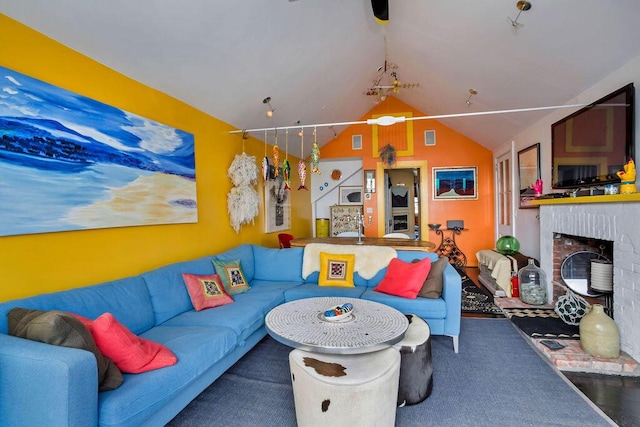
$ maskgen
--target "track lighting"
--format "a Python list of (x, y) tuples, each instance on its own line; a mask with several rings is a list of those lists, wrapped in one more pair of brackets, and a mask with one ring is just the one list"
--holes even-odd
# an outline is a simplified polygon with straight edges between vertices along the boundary
[(472, 105), (471, 100), (472, 96), (476, 95), (479, 93), (474, 89), (469, 89), (469, 95), (466, 101), (467, 107), (470, 107), (471, 103)]
[(271, 101), (271, 97), (267, 97), (263, 100), (263, 104), (267, 104), (269, 107), (270, 108), (266, 111), (266, 115), (269, 119), (270, 118), (273, 116), (275, 110), (276, 109), (272, 107), (270, 103)]
[(517, 2), (516, 6), (519, 11), (515, 19), (513, 20), (509, 17), (507, 18), (511, 25), (514, 31), (517, 31), (525, 25), (517, 22), (522, 12), (530, 10), (532, 6), (531, 2), (530, 2), (526, 0), (521, 0)]

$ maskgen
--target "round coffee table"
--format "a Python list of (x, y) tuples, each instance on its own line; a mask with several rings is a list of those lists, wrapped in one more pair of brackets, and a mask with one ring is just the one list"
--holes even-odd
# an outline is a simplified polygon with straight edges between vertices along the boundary
[[(406, 316), (396, 309), (376, 302), (358, 299), (341, 297), (320, 297), (292, 301), (281, 305), (271, 310), (267, 315), (265, 321), (268, 333), (276, 340), (286, 345), (303, 350), (317, 353), (354, 354), (373, 352), (387, 348), (402, 340), (409, 324)], [(347, 302), (353, 304), (353, 310), (351, 315), (342, 320), (336, 321), (325, 320), (323, 316), (324, 311)]]

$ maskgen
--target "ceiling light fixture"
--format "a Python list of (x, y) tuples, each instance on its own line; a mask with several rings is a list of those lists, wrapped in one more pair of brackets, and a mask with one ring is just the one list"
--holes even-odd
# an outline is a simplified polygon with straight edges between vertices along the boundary
[(515, 19), (513, 20), (509, 17), (507, 18), (511, 25), (514, 30), (517, 31), (525, 25), (517, 22), (522, 12), (530, 10), (532, 6), (531, 2), (530, 2), (526, 0), (521, 0), (517, 2), (516, 7), (517, 7), (519, 11)]
[(267, 104), (269, 107), (269, 108), (266, 112), (266, 116), (270, 118), (273, 116), (275, 110), (276, 109), (272, 107), (270, 103), (271, 101), (271, 97), (267, 97), (263, 100), (263, 104)]
[(378, 101), (384, 101), (389, 94), (395, 94), (399, 93), (401, 88), (416, 88), (420, 86), (420, 83), (404, 83), (400, 81), (397, 71), (398, 67), (397, 65), (388, 61), (387, 56), (387, 44), (386, 33), (384, 39), (385, 54), (384, 65), (379, 67), (373, 79), (371, 87), (365, 91), (365, 95), (370, 96), (375, 96)]
[(469, 89), (469, 95), (466, 101), (467, 107), (470, 107), (471, 103), (472, 105), (471, 100), (472, 96), (477, 95), (478, 93), (475, 89), (471, 88), (473, 89)]

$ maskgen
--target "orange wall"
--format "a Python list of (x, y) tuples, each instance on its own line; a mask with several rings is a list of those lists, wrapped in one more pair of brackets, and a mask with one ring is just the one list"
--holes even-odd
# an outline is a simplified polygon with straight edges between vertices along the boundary
[[(493, 190), (494, 186), (493, 155), (490, 150), (435, 120), (413, 120), (414, 155), (398, 157), (398, 161), (426, 161), (428, 170), (427, 187), (421, 189), (421, 197), (428, 202), (428, 223), (440, 223), (446, 228), (446, 220), (459, 219), (464, 220), (466, 231), (456, 238), (458, 245), (467, 257), (469, 266), (478, 266), (475, 254), (478, 250), (494, 247), (494, 205)], [(478, 166), (478, 200), (432, 200), (432, 167)], [(379, 155), (373, 153), (372, 142), (372, 125), (352, 125), (340, 133), (338, 137), (323, 147), (321, 154), (323, 159), (332, 158), (363, 157), (363, 170), (374, 169), (381, 163)], [(377, 105), (359, 120), (365, 120), (375, 115), (381, 115), (408, 112), (414, 117), (426, 116), (426, 114), (393, 97), (389, 97), (384, 101)], [(365, 213), (369, 206), (373, 209), (374, 224), (378, 223), (378, 192), (372, 195), (371, 200), (365, 200)], [(436, 146), (424, 146), (424, 130), (436, 130)], [(352, 150), (351, 135), (362, 135), (362, 150)], [(423, 227), (423, 239), (439, 243), (439, 239), (434, 232), (425, 232)], [(365, 230), (369, 236), (377, 235), (375, 226)], [(395, 131), (396, 138), (401, 139), (403, 131)], [(381, 177), (376, 176), (379, 189)], [(394, 139), (394, 131), (390, 130), (390, 137)], [(396, 124), (390, 128), (406, 125)], [(383, 140), (378, 144), (383, 146)]]
[[(99, 101), (194, 134), (197, 184), (198, 222), (193, 224), (127, 227), (0, 237), (0, 301), (87, 285), (137, 274), (165, 264), (216, 253), (242, 243), (253, 243), (277, 248), (277, 233), (264, 234), (264, 202), (262, 182), (255, 187), (261, 199), (260, 213), (253, 224), (244, 226), (238, 234), (230, 227), (226, 199), (232, 184), (225, 174), (234, 156), (242, 152), (242, 141), (240, 135), (230, 135), (231, 126), (167, 95), (139, 83), (80, 54), (5, 16), (0, 13), (0, 65)], [(310, 192), (292, 192), (292, 235), (309, 235), (311, 227)], [(261, 159), (265, 148), (261, 141), (251, 138), (245, 144), (247, 153)]]

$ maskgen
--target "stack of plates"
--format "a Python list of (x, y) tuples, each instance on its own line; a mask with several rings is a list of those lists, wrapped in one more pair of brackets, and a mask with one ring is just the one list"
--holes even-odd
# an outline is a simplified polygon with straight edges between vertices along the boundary
[(591, 260), (590, 287), (595, 290), (603, 292), (613, 292), (613, 265), (611, 262), (602, 260)]

